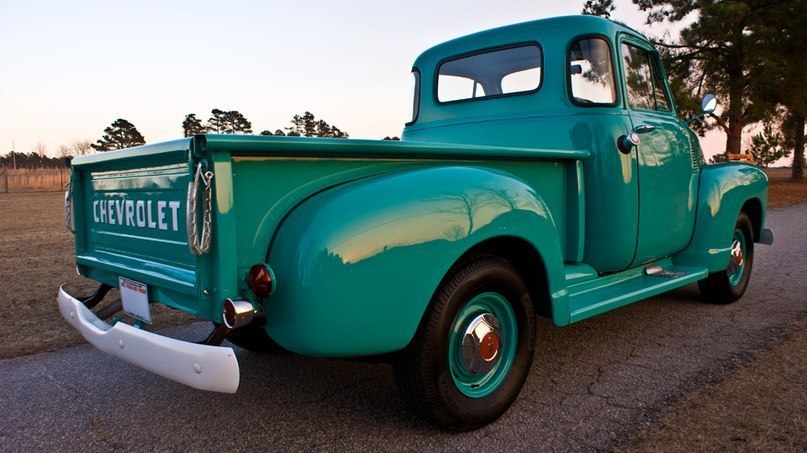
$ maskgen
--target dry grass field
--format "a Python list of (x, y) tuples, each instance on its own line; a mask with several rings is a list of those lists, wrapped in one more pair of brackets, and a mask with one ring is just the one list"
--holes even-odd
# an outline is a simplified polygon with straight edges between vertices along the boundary
[(770, 184), (769, 193), (769, 207), (772, 208), (807, 201), (807, 178), (799, 182), (794, 182), (790, 180), (791, 172), (791, 168), (775, 168), (765, 170), (768, 175)]
[[(92, 293), (96, 285), (87, 279), (77, 276), (74, 261), (73, 236), (64, 227), (63, 193), (57, 192), (40, 192), (36, 193), (0, 193), (0, 302), (0, 339), (0, 359), (61, 348), (83, 342), (82, 338), (63, 321), (56, 304), (58, 286), (65, 281), (74, 294)], [(154, 307), (154, 315), (159, 327), (197, 319), (181, 312), (161, 307)], [(110, 301), (114, 294), (107, 296)]]
[(0, 193), (23, 192), (57, 191), (62, 189), (65, 183), (69, 180), (70, 172), (69, 168), (62, 168), (60, 169), (37, 169), (33, 170), (23, 169), (11, 170), (13, 169), (0, 169)]

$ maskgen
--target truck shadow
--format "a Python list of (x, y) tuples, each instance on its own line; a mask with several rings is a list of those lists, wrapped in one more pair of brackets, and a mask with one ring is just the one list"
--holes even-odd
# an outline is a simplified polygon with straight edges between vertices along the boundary
[[(703, 323), (716, 308), (702, 302), (694, 285), (561, 329), (555, 328), (548, 320), (540, 319), (538, 340), (532, 371), (519, 398), (503, 420), (479, 431), (495, 430), (507, 421), (526, 419), (540, 427), (556, 418), (558, 409), (567, 417), (590, 416), (610, 407), (623, 411), (638, 410), (643, 401), (609, 401), (622, 393), (647, 398), (647, 392), (639, 392), (631, 378), (609, 383), (609, 388), (599, 389), (593, 388), (609, 366), (624, 364), (634, 367), (634, 377), (654, 371), (663, 373), (671, 356), (681, 352), (679, 342), (672, 341), (689, 322)], [(395, 385), (391, 364), (360, 361), (308, 358), (286, 353), (258, 354), (238, 349), (242, 375), (241, 388), (234, 396), (203, 394), (199, 398), (209, 399), (215, 408), (222, 404), (239, 407), (239, 416), (291, 430), (293, 426), (315, 424), (322, 436), (332, 439), (351, 431), (366, 437), (365, 427), (374, 427), (371, 431), (404, 433), (412, 439), (454, 436), (433, 428), (416, 417), (403, 403)], [(649, 348), (646, 354), (636, 351), (643, 346)], [(651, 385), (657, 389), (665, 387), (663, 383)], [(280, 418), (266, 414), (283, 414)]]

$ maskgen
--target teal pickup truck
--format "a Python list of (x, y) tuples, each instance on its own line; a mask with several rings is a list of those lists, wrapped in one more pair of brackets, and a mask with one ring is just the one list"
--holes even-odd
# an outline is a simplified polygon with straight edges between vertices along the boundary
[[(98, 348), (157, 374), (200, 389), (235, 393), (240, 373), (233, 349), (222, 345), (223, 339), (250, 350), (281, 348), (307, 356), (344, 357), (382, 356), (391, 360), (402, 395), (412, 408), (433, 423), (454, 430), (474, 429), (498, 419), (517, 397), (531, 367), (536, 339), (536, 315), (548, 317), (560, 327), (697, 281), (707, 302), (728, 303), (741, 297), (749, 284), (756, 243), (772, 244), (773, 234), (765, 228), (767, 176), (754, 166), (737, 163), (705, 165), (697, 137), (678, 116), (657, 51), (641, 34), (620, 24), (596, 17), (574, 16), (528, 22), (466, 36), (429, 49), (414, 62), (413, 112), (400, 141), (209, 135), (75, 158), (67, 201), (69, 227), (75, 230), (77, 272), (101, 284), (94, 295), (74, 297), (61, 287), (57, 301), (64, 318)], [(151, 323), (150, 303), (164, 304), (212, 322), (210, 337), (199, 343), (179, 341), (142, 330), (142, 322)], [(101, 304), (109, 288), (120, 287), (121, 299)], [(713, 111), (715, 99), (706, 97), (703, 114)], [(121, 321), (120, 311), (130, 314), (134, 326)]]

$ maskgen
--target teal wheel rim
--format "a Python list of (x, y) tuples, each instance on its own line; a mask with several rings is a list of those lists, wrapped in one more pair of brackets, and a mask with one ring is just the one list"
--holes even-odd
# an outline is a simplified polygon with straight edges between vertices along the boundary
[(450, 335), (448, 355), (451, 376), (456, 387), (464, 395), (471, 398), (482, 398), (492, 393), (502, 384), (509, 372), (515, 359), (518, 340), (518, 327), (514, 310), (506, 298), (496, 292), (486, 292), (475, 296), (463, 307), (453, 323)]
[(736, 229), (732, 241), (730, 257), (727, 273), (730, 285), (735, 286), (739, 285), (742, 279), (746, 263), (747, 245), (745, 235), (741, 229)]

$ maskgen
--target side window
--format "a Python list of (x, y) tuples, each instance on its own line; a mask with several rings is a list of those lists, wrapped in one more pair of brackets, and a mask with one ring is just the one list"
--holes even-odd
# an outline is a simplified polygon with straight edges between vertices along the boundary
[(621, 44), (622, 58), (627, 88), (627, 97), (629, 106), (635, 109), (670, 111), (670, 104), (656, 62), (647, 51), (628, 44)]
[(531, 44), (485, 52), (444, 62), (438, 67), (437, 96), (439, 102), (447, 102), (480, 98), (526, 92), (537, 90), (541, 86), (542, 52), (538, 45)]
[(411, 93), (412, 105), (412, 115), (410, 121), (406, 123), (408, 125), (413, 124), (417, 119), (419, 113), (420, 95), (420, 71), (414, 68), (411, 73), (412, 75)]
[(614, 73), (609, 44), (604, 38), (586, 38), (578, 41), (570, 48), (568, 57), (569, 63), (569, 84), (572, 98), (575, 103), (584, 105), (593, 104), (612, 104), (616, 102), (616, 92), (614, 80)]

